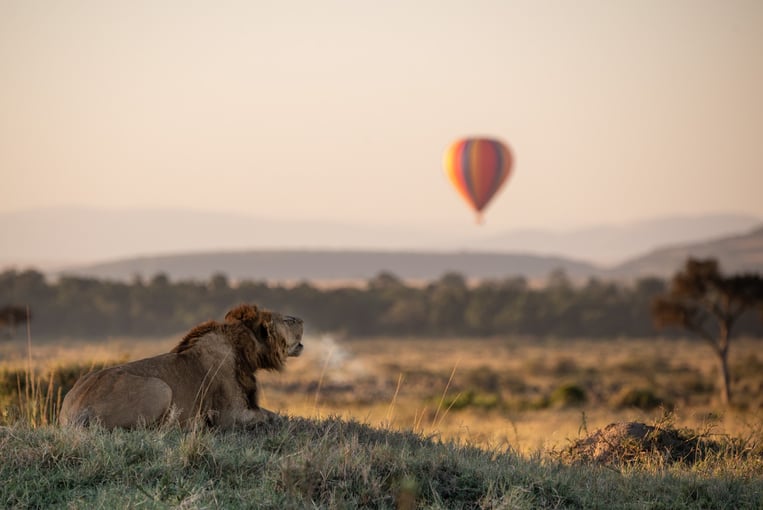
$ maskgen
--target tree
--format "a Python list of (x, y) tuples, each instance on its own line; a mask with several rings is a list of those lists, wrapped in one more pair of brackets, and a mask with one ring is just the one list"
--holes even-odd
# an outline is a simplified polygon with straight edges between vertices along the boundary
[(435, 282), (426, 288), (429, 295), (429, 318), (433, 333), (451, 336), (462, 334), (465, 328), (464, 323), (464, 313), (468, 300), (469, 290), (466, 280), (460, 273), (448, 272)]
[(0, 332), (7, 327), (9, 336), (14, 336), (17, 325), (23, 324), (32, 319), (28, 307), (25, 307), (10, 305), (0, 308)]
[(763, 303), (763, 281), (758, 274), (747, 274), (724, 276), (721, 272), (717, 261), (713, 259), (699, 260), (689, 258), (684, 268), (673, 277), (668, 292), (656, 298), (652, 305), (652, 315), (656, 325), (660, 327), (678, 326), (698, 336), (708, 342), (715, 352), (720, 364), (721, 374), (721, 400), (724, 405), (728, 404), (731, 398), (730, 377), (728, 363), (728, 356), (732, 330), (736, 322), (745, 311)]

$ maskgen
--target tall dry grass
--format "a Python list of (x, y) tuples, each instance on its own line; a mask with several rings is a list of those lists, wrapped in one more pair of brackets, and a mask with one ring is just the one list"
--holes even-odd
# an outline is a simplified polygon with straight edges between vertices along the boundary
[[(263, 407), (288, 415), (315, 418), (337, 416), (393, 430), (406, 430), (490, 448), (503, 445), (526, 452), (563, 446), (583, 433), (581, 424), (591, 431), (616, 421), (656, 421), (669, 408), (680, 426), (702, 429), (711, 426), (720, 434), (743, 436), (763, 421), (763, 374), (759, 340), (738, 339), (731, 354), (736, 406), (726, 409), (716, 403), (714, 355), (692, 341), (616, 340), (608, 342), (587, 340), (567, 341), (509, 338), (481, 339), (399, 339), (339, 340), (325, 336), (306, 338), (303, 356), (289, 361), (284, 372), (260, 374)], [(148, 340), (112, 339), (98, 343), (70, 341), (33, 342), (29, 330), (25, 343), (0, 344), (0, 377), (4, 377), (3, 422), (20, 419), (35, 427), (54, 423), (63, 395), (79, 375), (96, 368), (169, 351), (179, 339), (171, 338)], [(637, 397), (645, 393), (657, 399), (656, 406), (641, 405)], [(583, 400), (569, 398), (582, 392)]]
[[(6, 416), (6, 420), (18, 420), (30, 427), (35, 428), (55, 423), (56, 416), (62, 400), (62, 388), (54, 385), (54, 373), (51, 369), (45, 374), (40, 374), (33, 364), (31, 323), (27, 318), (26, 325), (26, 357), (23, 371), (16, 371), (16, 391), (12, 409), (13, 416)], [(7, 415), (9, 411), (7, 405), (2, 414)], [(26, 317), (30, 316), (28, 308)], [(11, 395), (6, 395), (7, 400)]]

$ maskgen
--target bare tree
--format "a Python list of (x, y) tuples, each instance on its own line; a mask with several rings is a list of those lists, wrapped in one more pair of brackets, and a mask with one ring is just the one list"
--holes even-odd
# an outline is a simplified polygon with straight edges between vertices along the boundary
[(727, 406), (731, 399), (730, 376), (728, 364), (728, 357), (732, 328), (741, 315), (748, 309), (763, 303), (763, 281), (758, 274), (745, 274), (725, 276), (721, 273), (718, 262), (713, 259), (698, 260), (689, 258), (683, 269), (673, 276), (668, 293), (656, 298), (652, 305), (652, 317), (658, 327), (678, 326), (698, 336), (708, 342), (715, 352), (720, 364), (721, 374), (721, 402)]

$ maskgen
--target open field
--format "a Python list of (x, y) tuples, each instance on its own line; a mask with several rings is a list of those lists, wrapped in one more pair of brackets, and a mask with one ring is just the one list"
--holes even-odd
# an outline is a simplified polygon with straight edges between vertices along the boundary
[(354, 418), (368, 423), (421, 432), (488, 447), (509, 445), (522, 453), (561, 447), (578, 436), (616, 421), (657, 421), (670, 411), (675, 425), (736, 436), (760, 433), (763, 421), (763, 359), (758, 357), (760, 341), (739, 341), (732, 354), (732, 372), (735, 376), (735, 407), (724, 411), (717, 403), (717, 370), (712, 352), (706, 346), (688, 341), (655, 342), (649, 341), (542, 341), (527, 339), (447, 340), (379, 339), (370, 341), (338, 342), (323, 337), (315, 344), (320, 347), (288, 366), (286, 372), (264, 376), (264, 404), (290, 414), (315, 417), (335, 415)]
[[(457, 340), (382, 339), (354, 341), (307, 337), (304, 356), (290, 361), (285, 372), (262, 375), (263, 405), (291, 416), (275, 422), (227, 432), (196, 428), (181, 430), (169, 426), (131, 430), (59, 428), (53, 424), (60, 397), (81, 373), (93, 368), (168, 351), (177, 339), (143, 340), (113, 339), (103, 343), (43, 342), (28, 347), (21, 342), (0, 344), (0, 458), (0, 501), (13, 508), (85, 507), (206, 508), (645, 508), (759, 508), (763, 502), (763, 427), (761, 419), (762, 372), (758, 341), (738, 341), (732, 353), (735, 405), (723, 411), (716, 403), (714, 358), (706, 347), (685, 341), (560, 342), (525, 339)], [(591, 459), (576, 440), (607, 424), (625, 419), (654, 423), (665, 433), (653, 446), (603, 435), (612, 455), (606, 461)], [(672, 442), (670, 431), (680, 430), (679, 442)]]
[[(704, 344), (687, 340), (652, 340), (573, 341), (509, 338), (479, 339), (408, 339), (338, 340), (326, 336), (306, 338), (304, 356), (290, 360), (285, 372), (261, 374), (263, 406), (289, 415), (311, 418), (341, 416), (374, 426), (419, 432), (483, 447), (509, 447), (522, 453), (561, 448), (575, 439), (615, 421), (639, 421), (650, 423), (664, 419), (666, 412), (674, 426), (741, 438), (759, 435), (763, 426), (763, 358), (760, 340), (738, 339), (732, 347), (731, 360), (735, 405), (725, 410), (717, 404), (717, 367), (712, 351)], [(29, 352), (25, 341), (0, 344), (0, 374), (5, 374), (3, 406), (7, 406), (18, 391), (15, 377), (32, 365), (43, 385), (50, 370), (69, 374), (61, 383), (64, 392), (79, 373), (95, 367), (167, 352), (178, 340), (174, 338), (151, 340), (112, 339), (99, 343), (69, 341), (33, 343)], [(54, 408), (59, 395), (52, 395), (50, 407)]]

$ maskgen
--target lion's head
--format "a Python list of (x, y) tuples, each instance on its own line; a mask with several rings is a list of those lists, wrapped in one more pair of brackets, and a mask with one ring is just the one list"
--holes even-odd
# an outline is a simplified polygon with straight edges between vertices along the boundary
[(244, 304), (231, 309), (225, 316), (226, 324), (233, 326), (242, 326), (253, 335), (256, 341), (239, 344), (238, 348), (243, 348), (254, 367), (262, 369), (271, 369), (280, 370), (284, 365), (288, 356), (299, 356), (303, 350), (303, 346), (301, 342), (303, 330), (303, 321), (298, 318), (260, 309), (253, 305)]

